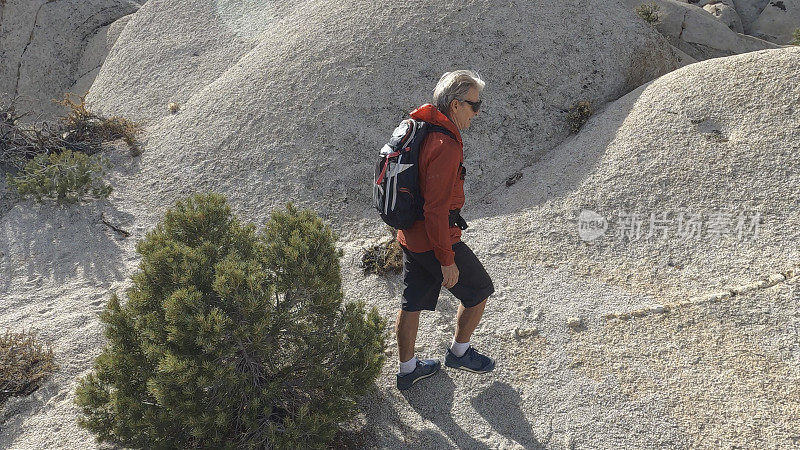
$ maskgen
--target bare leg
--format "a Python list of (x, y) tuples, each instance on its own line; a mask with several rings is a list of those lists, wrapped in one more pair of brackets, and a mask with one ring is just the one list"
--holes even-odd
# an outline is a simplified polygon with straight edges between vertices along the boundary
[(411, 312), (400, 310), (398, 313), (396, 325), (396, 332), (400, 362), (404, 362), (410, 360), (414, 355), (414, 349), (419, 323), (420, 310)]
[(456, 317), (457, 319), (455, 337), (456, 342), (461, 343), (469, 342), (472, 334), (479, 323), (483, 313), (487, 301), (485, 300), (475, 306), (467, 308), (460, 304)]

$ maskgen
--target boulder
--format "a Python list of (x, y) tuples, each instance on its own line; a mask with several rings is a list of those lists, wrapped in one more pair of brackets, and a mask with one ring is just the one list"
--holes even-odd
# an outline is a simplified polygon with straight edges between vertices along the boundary
[(770, 0), (725, 0), (722, 2), (719, 0), (678, 0), (683, 3), (687, 3), (705, 9), (706, 5), (718, 3), (723, 3), (733, 7), (740, 19), (743, 31), (736, 30), (734, 31), (750, 34), (750, 26), (758, 17)]
[(735, 8), (742, 22), (744, 33), (748, 34), (752, 34), (752, 24), (755, 22), (769, 2), (769, 0), (733, 0)]
[(66, 92), (80, 95), (87, 91), (106, 55), (105, 35), (108, 27), (119, 18), (134, 12), (139, 8), (139, 3), (129, 0), (61, 0), (57, 1), (33, 0), (8, 0), (0, 3), (0, 60), (4, 62), (0, 67), (0, 97), (6, 102), (16, 99), (14, 103), (18, 111), (30, 111), (34, 114), (25, 118), (49, 120), (63, 113), (63, 108), (53, 103), (52, 99), (61, 100)]
[[(575, 138), (564, 142), (529, 169), (523, 170), (520, 181), (487, 197), (487, 221), (480, 229), (505, 244), (493, 251), (516, 255), (520, 260), (567, 266), (578, 272), (661, 298), (699, 295), (793, 267), (800, 258), (800, 249), (785, 244), (800, 240), (800, 192), (795, 188), (800, 182), (800, 113), (800, 47), (787, 47), (698, 62), (677, 70), (637, 89), (593, 116)], [(580, 217), (604, 218), (604, 228), (590, 240), (579, 235)]]
[[(728, 26), (706, 12), (702, 8), (676, 0), (654, 0), (660, 9), (658, 22), (656, 28), (666, 37), (670, 44), (697, 60), (701, 60), (779, 47), (773, 43), (743, 35), (732, 30)], [(634, 9), (640, 4), (641, 0), (623, 0), (629, 8)]]
[[(209, 189), (226, 193), (255, 218), (288, 200), (307, 202), (338, 217), (371, 216), (371, 169), (376, 152), (406, 113), (429, 100), (434, 86), (443, 72), (459, 68), (475, 68), (487, 79), (482, 119), (464, 135), (469, 174), (468, 192), (475, 198), (507, 180), (512, 166), (525, 165), (569, 135), (566, 114), (579, 99), (601, 104), (615, 99), (639, 85), (679, 67), (678, 56), (657, 32), (614, 4), (597, 1), (588, 9), (575, 2), (555, 5), (502, 5), (476, 0), (449, 9), (434, 1), (386, 6), (363, 0), (306, 2), (302, 8), (291, 2), (253, 2), (249, 10), (230, 2), (167, 0), (146, 3), (125, 27), (92, 86), (88, 101), (97, 111), (149, 122), (148, 138), (141, 165), (142, 175), (124, 188), (142, 193), (142, 214), (155, 213), (188, 190)], [(170, 114), (169, 103), (181, 105), (177, 114)]]
[(752, 23), (751, 34), (762, 39), (779, 44), (789, 44), (792, 40), (792, 34), (795, 30), (800, 29), (800, 0), (773, 0), (768, 3), (756, 20)]
[(135, 14), (130, 14), (120, 18), (110, 25), (107, 31), (106, 36), (106, 47), (109, 52), (114, 45), (127, 24), (134, 15)]
[(739, 33), (743, 33), (743, 29), (740, 17), (736, 11), (732, 0), (721, 0), (713, 3), (709, 3), (702, 7), (703, 9), (711, 14), (735, 32)]

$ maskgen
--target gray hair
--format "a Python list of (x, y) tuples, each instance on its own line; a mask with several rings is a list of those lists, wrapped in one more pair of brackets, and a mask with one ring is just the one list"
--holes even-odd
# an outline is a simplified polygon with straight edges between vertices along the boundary
[(436, 106), (439, 111), (446, 115), (449, 115), (450, 103), (455, 99), (463, 101), (470, 88), (474, 87), (480, 92), (484, 88), (485, 84), (478, 73), (470, 70), (455, 70), (457, 71), (448, 72), (443, 75), (438, 82), (434, 90), (432, 103)]

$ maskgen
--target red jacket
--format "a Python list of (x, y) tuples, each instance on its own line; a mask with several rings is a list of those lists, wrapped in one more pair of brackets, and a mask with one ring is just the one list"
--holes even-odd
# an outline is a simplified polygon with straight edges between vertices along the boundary
[(448, 118), (431, 104), (425, 104), (409, 114), (414, 119), (424, 121), (441, 126), (452, 132), (456, 139), (440, 132), (430, 132), (422, 144), (418, 163), (419, 173), (419, 187), (424, 200), (424, 220), (417, 221), (408, 229), (398, 231), (397, 240), (412, 252), (424, 252), (432, 250), (442, 266), (448, 266), (454, 263), (454, 253), (451, 246), (461, 239), (461, 230), (458, 226), (449, 227), (449, 210), (462, 208), (465, 202), (464, 181), (460, 176), (463, 164), (463, 143), (458, 129)]

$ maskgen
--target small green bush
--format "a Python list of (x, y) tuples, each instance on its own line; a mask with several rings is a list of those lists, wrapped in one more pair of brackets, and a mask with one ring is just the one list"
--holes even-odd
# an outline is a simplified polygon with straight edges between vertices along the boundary
[(95, 363), (93, 373), (79, 381), (75, 400), (84, 412), (79, 424), (97, 435), (98, 440), (131, 447), (160, 448), (323, 448), (334, 440), (339, 424), (356, 414), (356, 399), (372, 385), (384, 361), (384, 321), (373, 308), (367, 313), (363, 303), (343, 303), (339, 259), (343, 252), (334, 248), (335, 236), (313, 212), (289, 205), (286, 211), (274, 212), (262, 233), (256, 233), (254, 225), (240, 225), (222, 196), (210, 193), (179, 201), (136, 248), (142, 259), (124, 306), (115, 295), (102, 315), (108, 344)]
[(8, 330), (0, 338), (0, 406), (11, 396), (25, 396), (36, 390), (44, 379), (57, 369), (51, 348), (46, 348), (36, 340), (35, 335), (30, 332), (12, 332)]
[(23, 198), (32, 197), (40, 202), (44, 199), (54, 199), (59, 202), (75, 203), (88, 197), (101, 198), (107, 198), (113, 189), (103, 179), (109, 164), (105, 158), (83, 154), (69, 150), (64, 150), (59, 153), (41, 154), (28, 161), (21, 172), (15, 175), (6, 174), (7, 184), (19, 195)]
[(567, 122), (572, 133), (577, 133), (584, 124), (585, 124), (594, 112), (590, 101), (579, 101), (568, 111), (567, 118)]
[(792, 41), (789, 43), (792, 45), (800, 45), (800, 28), (798, 28), (793, 31), (792, 36)]
[(638, 15), (646, 22), (652, 26), (655, 26), (659, 21), (659, 17), (660, 7), (654, 2), (649, 3), (643, 3), (638, 6), (635, 10)]

